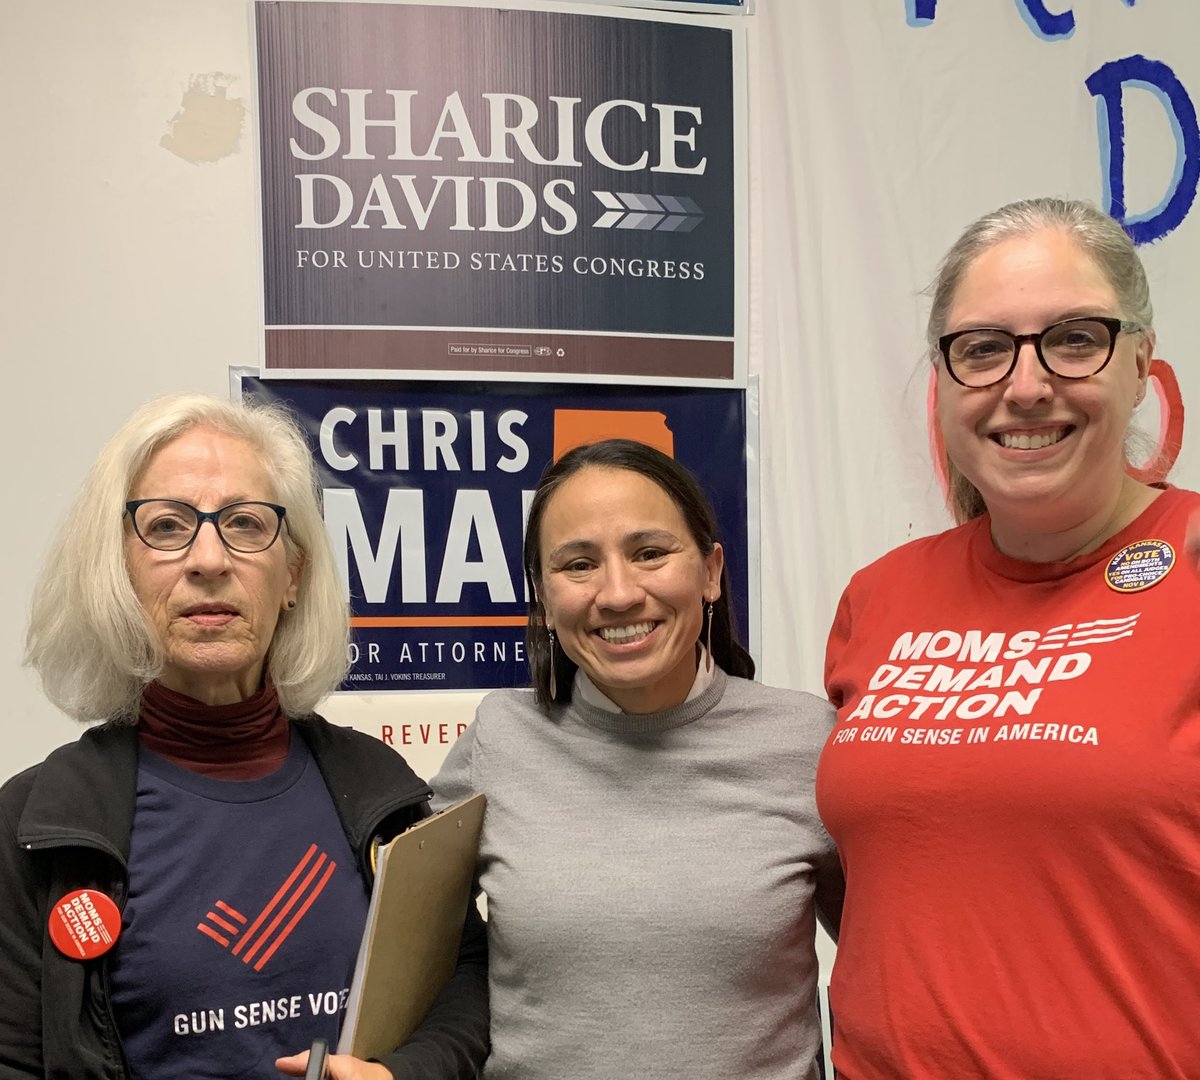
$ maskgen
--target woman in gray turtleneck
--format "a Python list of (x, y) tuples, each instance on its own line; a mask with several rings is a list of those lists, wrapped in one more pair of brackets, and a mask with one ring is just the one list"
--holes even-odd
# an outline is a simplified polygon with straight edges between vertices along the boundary
[(834, 926), (840, 912), (841, 880), (836, 853), (815, 812), (812, 777), (834, 715), (826, 701), (753, 682), (754, 663), (734, 637), (723, 554), (711, 509), (694, 478), (668, 456), (636, 442), (611, 440), (570, 451), (545, 472), (531, 505), (524, 558), (532, 600), (527, 634), (534, 688), (490, 694), (433, 782), (436, 802), (449, 803), (477, 790), (489, 797), (477, 871), (488, 900), (492, 1051), (484, 1070), (485, 1080), (731, 1080), (796, 1080), (817, 1075), (815, 908)]

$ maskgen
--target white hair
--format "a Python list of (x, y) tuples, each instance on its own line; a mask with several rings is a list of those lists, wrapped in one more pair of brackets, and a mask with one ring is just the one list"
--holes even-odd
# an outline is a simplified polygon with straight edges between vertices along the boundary
[(278, 405), (233, 403), (204, 394), (177, 394), (156, 399), (138, 409), (104, 447), (71, 507), (35, 586), (24, 661), (39, 672), (47, 696), (62, 710), (80, 720), (137, 720), (144, 686), (162, 675), (163, 647), (135, 595), (125, 555), (124, 505), (138, 476), (158, 449), (192, 429), (210, 429), (245, 440), (260, 452), (274, 485), (274, 496), (288, 511), (282, 536), (290, 559), (303, 558), (296, 608), (280, 618), (265, 663), (285, 714), (296, 717), (311, 712), (319, 700), (341, 683), (347, 668), (347, 605), (324, 527), (320, 492), (310, 450), (295, 420)]

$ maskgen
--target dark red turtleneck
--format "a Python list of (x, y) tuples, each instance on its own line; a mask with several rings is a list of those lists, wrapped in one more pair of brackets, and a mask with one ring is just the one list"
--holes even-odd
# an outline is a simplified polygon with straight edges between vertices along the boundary
[(290, 727), (281, 709), (274, 686), (267, 679), (263, 687), (247, 700), (229, 705), (211, 706), (152, 682), (144, 691), (138, 728), (141, 745), (172, 763), (200, 774), (223, 780), (250, 780), (268, 775), (283, 764), (289, 748)]

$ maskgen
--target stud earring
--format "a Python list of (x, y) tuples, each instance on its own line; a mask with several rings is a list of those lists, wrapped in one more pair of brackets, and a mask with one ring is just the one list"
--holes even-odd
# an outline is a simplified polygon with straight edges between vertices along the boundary
[(286, 606), (290, 610), (296, 607), (296, 600), (288, 600)]
[(551, 701), (555, 700), (557, 696), (557, 691), (555, 661), (555, 634), (553, 630), (548, 628), (549, 652), (550, 663), (549, 680), (549, 693)]

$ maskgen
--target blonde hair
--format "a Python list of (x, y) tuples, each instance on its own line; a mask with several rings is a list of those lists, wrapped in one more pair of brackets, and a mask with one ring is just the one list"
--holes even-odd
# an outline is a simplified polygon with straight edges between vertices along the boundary
[[(1153, 325), (1153, 310), (1146, 273), (1133, 242), (1116, 220), (1087, 201), (1041, 197), (1011, 203), (979, 218), (965, 229), (946, 254), (930, 289), (932, 301), (926, 334), (930, 357), (935, 366), (941, 361), (938, 340), (945, 332), (946, 322), (958, 288), (975, 259), (996, 244), (1014, 237), (1025, 237), (1050, 228), (1067, 234), (1102, 272), (1115, 293), (1123, 317), (1149, 332)], [(986, 506), (980, 492), (947, 456), (948, 504), (957, 522), (962, 523), (985, 514)]]
[(260, 452), (273, 480), (276, 499), (288, 509), (283, 537), (289, 560), (303, 558), (296, 607), (279, 620), (265, 663), (284, 712), (290, 716), (309, 714), (322, 697), (341, 683), (347, 668), (347, 605), (324, 527), (320, 491), (310, 450), (294, 418), (275, 405), (233, 403), (205, 394), (176, 394), (153, 400), (137, 410), (105, 445), (71, 507), (35, 586), (24, 661), (39, 673), (48, 698), (77, 720), (136, 720), (144, 686), (161, 675), (164, 660), (162, 647), (133, 590), (125, 555), (124, 505), (138, 476), (158, 449), (192, 429), (211, 429), (244, 440)]

